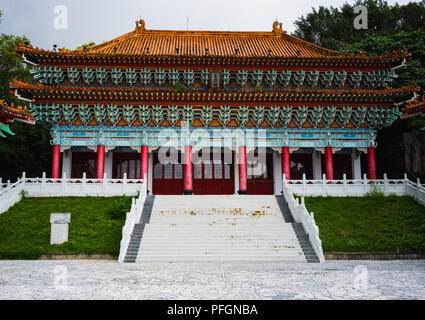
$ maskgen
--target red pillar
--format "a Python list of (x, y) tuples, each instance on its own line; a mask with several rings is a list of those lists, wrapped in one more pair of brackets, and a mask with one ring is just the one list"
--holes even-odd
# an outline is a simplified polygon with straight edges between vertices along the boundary
[(244, 146), (240, 146), (239, 149), (239, 189), (238, 193), (241, 194), (246, 194), (248, 193), (247, 188), (247, 168), (246, 151), (246, 147)]
[(141, 166), (140, 179), (144, 179), (144, 178), (146, 174), (146, 180), (148, 180), (148, 158), (149, 157), (148, 152), (149, 147), (147, 146), (141, 146)]
[(96, 178), (98, 179), (102, 179), (104, 175), (104, 169), (105, 151), (105, 146), (101, 145), (98, 145), (97, 148), (97, 157), (96, 174)]
[(192, 168), (192, 147), (190, 146), (185, 146), (185, 153), (184, 151), (185, 160), (184, 165), (185, 169), (184, 184), (184, 188), (183, 193), (186, 194), (192, 194), (193, 192), (193, 182), (192, 177), (193, 179)]
[(368, 147), (367, 159), (368, 163), (368, 178), (372, 180), (376, 180), (376, 171), (375, 152), (375, 148), (373, 147)]
[(60, 146), (58, 145), (53, 145), (52, 160), (52, 164), (51, 177), (55, 179), (58, 179), (60, 176)]
[(290, 180), (291, 179), (290, 174), (290, 156), (289, 147), (282, 147), (282, 174), (285, 174), (285, 178), (286, 180)]
[(326, 175), (326, 179), (329, 180), (333, 180), (334, 178), (333, 165), (332, 148), (330, 147), (325, 147), (325, 159)]

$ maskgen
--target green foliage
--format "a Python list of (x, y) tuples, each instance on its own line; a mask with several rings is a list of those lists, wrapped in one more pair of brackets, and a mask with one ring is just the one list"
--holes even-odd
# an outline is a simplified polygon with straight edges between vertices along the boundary
[(385, 197), (385, 196), (384, 192), (375, 185), (373, 185), (370, 191), (365, 194), (365, 197), (375, 199), (380, 199)]
[(181, 83), (175, 83), (175, 84), (171, 86), (171, 88), (179, 92), (186, 90), (187, 90), (187, 89), (186, 85), (185, 85)]
[(7, 98), (11, 102), (22, 105), (22, 101), (17, 100), (15, 96), (9, 93), (9, 83), (15, 78), (32, 83), (33, 83), (33, 79), (30, 73), (28, 68), (22, 63), (19, 57), (15, 54), (14, 48), (21, 42), (29, 42), (29, 40), (25, 37), (14, 36), (14, 35), (1, 34), (0, 39), (0, 98)]
[[(71, 253), (105, 253), (118, 255), (125, 215), (117, 216), (112, 218), (109, 213), (117, 208), (117, 203), (120, 210), (131, 205), (131, 197), (86, 197), (82, 198), (74, 197), (60, 197), (58, 198), (26, 198), (17, 203), (6, 212), (0, 215), (0, 259), (36, 259), (42, 254), (58, 252)], [(69, 227), (69, 241), (60, 245), (50, 245), (50, 214), (54, 212), (71, 213), (71, 221)]]
[[(19, 176), (21, 176), (22, 171), (26, 171), (29, 176), (40, 176), (43, 171), (48, 171), (50, 167), (50, 156), (51, 154), (49, 125), (40, 122), (33, 126), (23, 123), (16, 122), (9, 124), (16, 136), (7, 136), (7, 138), (0, 138), (0, 176), (5, 180), (9, 179), (13, 181)], [(18, 100), (15, 96), (9, 93), (9, 84), (14, 78), (31, 83), (35, 82), (34, 81), (27, 67), (22, 63), (20, 58), (15, 53), (14, 49), (20, 42), (29, 43), (28, 38), (11, 35), (3, 34), (0, 37), (0, 98), (5, 98), (16, 105), (26, 105), (26, 103)]]
[(88, 44), (84, 44), (80, 46), (79, 46), (75, 49), (79, 50), (77, 49), (83, 49), (85, 47), (87, 48), (93, 46), (97, 44), (93, 42), (89, 42)]
[[(405, 5), (396, 5), (390, 6), (386, 1), (370, 0), (363, 0), (350, 5), (346, 3), (340, 8), (321, 6), (296, 21), (297, 28), (294, 35), (305, 40), (330, 49), (354, 53), (360, 50), (369, 55), (382, 54), (392, 50), (406, 47), (412, 54), (413, 61), (408, 62), (406, 66), (396, 71), (398, 76), (393, 85), (395, 87), (416, 83), (425, 89), (425, 2), (412, 2)], [(389, 127), (379, 130), (377, 138), (378, 147), (376, 152), (378, 176), (382, 176), (384, 172), (392, 177), (399, 178), (407, 171), (405, 167), (403, 133), (411, 131), (417, 131), (424, 127), (425, 123), (423, 119), (412, 118), (404, 120), (398, 120)], [(368, 8), (368, 29), (356, 30), (353, 25), (354, 17), (354, 7), (361, 4)]]
[(425, 208), (409, 197), (388, 196), (384, 197), (376, 197), (309, 197), (305, 198), (305, 203), (308, 210), (314, 213), (315, 219), (320, 231), (320, 236), (324, 251), (397, 251), (421, 251), (425, 250)]
[(25, 123), (17, 122), (8, 124), (15, 135), (13, 136), (7, 136), (7, 138), (0, 138), (0, 176), (5, 180), (9, 179), (14, 182), (18, 176), (19, 178), (24, 170), (28, 177), (41, 177), (42, 172), (49, 172), (51, 165), (51, 158), (52, 148), (50, 145), (51, 134), (50, 136), (50, 125), (42, 122), (38, 122), (34, 125), (29, 125)]
[(115, 199), (114, 198), (113, 207), (107, 211), (110, 218), (111, 219), (121, 219), (124, 217), (125, 220), (126, 213), (130, 211), (131, 205), (132, 204), (128, 201), (128, 197), (123, 196)]
[[(296, 29), (294, 35), (305, 40), (330, 49), (339, 50), (347, 44), (351, 44), (361, 42), (367, 35), (374, 36), (385, 36), (395, 34), (401, 32), (411, 32), (417, 30), (425, 25), (425, 6), (423, 2), (419, 3), (412, 2), (406, 5), (401, 6), (397, 4), (390, 6), (386, 1), (374, 0), (357, 1), (351, 5), (346, 3), (340, 8), (320, 6), (317, 10), (314, 7), (311, 12), (295, 21)], [(353, 25), (355, 15), (354, 6), (363, 5), (367, 7), (368, 11), (368, 29), (356, 30)]]

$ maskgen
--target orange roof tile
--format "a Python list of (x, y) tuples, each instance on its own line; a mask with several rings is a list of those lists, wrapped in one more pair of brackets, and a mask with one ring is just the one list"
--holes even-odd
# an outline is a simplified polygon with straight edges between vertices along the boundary
[[(17, 52), (40, 53), (53, 53), (65, 55), (142, 55), (148, 54), (162, 56), (176, 55), (176, 48), (179, 48), (179, 55), (188, 56), (205, 56), (205, 49), (208, 49), (208, 55), (222, 57), (278, 57), (283, 58), (296, 57), (305, 58), (344, 57), (357, 56), (352, 54), (345, 54), (323, 48), (290, 35), (281, 29), (281, 24), (274, 22), (272, 32), (243, 32), (221, 31), (186, 31), (164, 30), (146, 30), (144, 24), (144, 20), (136, 21), (136, 29), (114, 39), (85, 49), (73, 50), (62, 49), (57, 52), (22, 45), (17, 47)], [(364, 54), (360, 53), (358, 57), (367, 58)]]
[(416, 99), (414, 100), (403, 108), (402, 111), (403, 113), (402, 118), (412, 117), (417, 115), (421, 115), (425, 116), (425, 96), (423, 96), (422, 99)]
[(264, 100), (273, 101), (285, 98), (295, 99), (301, 97), (308, 99), (317, 99), (322, 100), (329, 97), (352, 99), (357, 99), (360, 97), (370, 96), (383, 97), (391, 95), (409, 94), (418, 91), (419, 87), (411, 85), (399, 88), (369, 89), (315, 89), (293, 90), (269, 91), (238, 91), (214, 93), (195, 90), (186, 90), (180, 93), (172, 89), (128, 88), (92, 87), (72, 86), (53, 86), (41, 84), (31, 84), (14, 79), (9, 85), (11, 89), (23, 90), (40, 94), (67, 94), (74, 97), (76, 93), (84, 95), (92, 95), (98, 99), (105, 99), (109, 100), (120, 96), (129, 100), (136, 100), (143, 99), (150, 100), (161, 99), (166, 99), (167, 94), (172, 95), (176, 99), (179, 97), (191, 100), (205, 100), (207, 96), (216, 99), (219, 101), (247, 99), (247, 97), (260, 101)]
[[(191, 56), (204, 56), (208, 48), (208, 55), (228, 57), (260, 57), (269, 56), (270, 49), (270, 56), (285, 57), (297, 57), (297, 49), (302, 57), (342, 56), (343, 54), (317, 46), (282, 32), (241, 32), (219, 31), (181, 31), (137, 29), (107, 42), (87, 48), (85, 52), (88, 54), (92, 53), (99, 54), (114, 54), (139, 55), (148, 53), (152, 55), (176, 55), (176, 48), (178, 48), (180, 55)], [(85, 51), (82, 49), (74, 51)], [(236, 48), (238, 52), (236, 55)]]
[(34, 118), (31, 112), (28, 111), (26, 106), (19, 106), (15, 107), (13, 103), (9, 106), (5, 101), (0, 99), (0, 120), (2, 119), (6, 119), (7, 121), (11, 121), (15, 119), (23, 120), (30, 123), (34, 124)]

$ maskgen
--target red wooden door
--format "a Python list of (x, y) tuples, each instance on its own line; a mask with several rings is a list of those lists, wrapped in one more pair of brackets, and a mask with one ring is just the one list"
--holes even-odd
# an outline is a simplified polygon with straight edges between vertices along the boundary
[(172, 163), (161, 163), (158, 158), (158, 153), (153, 153), (153, 194), (162, 195), (179, 195), (183, 194), (183, 168), (182, 164), (177, 161), (173, 161)]
[(82, 178), (84, 171), (86, 174), (86, 178), (96, 178), (96, 158), (97, 154), (94, 152), (73, 152), (72, 155), (71, 178)]
[(300, 180), (303, 178), (303, 174), (306, 174), (306, 179), (312, 179), (313, 177), (312, 164), (312, 154), (296, 154), (292, 153), (294, 154), (290, 154), (290, 169), (291, 179), (294, 180)]
[(233, 154), (232, 157), (231, 163), (227, 163), (223, 152), (218, 153), (210, 153), (210, 159), (202, 161), (193, 165), (193, 188), (194, 194), (234, 194), (234, 183)]
[(273, 164), (273, 153), (266, 153), (265, 159), (252, 160), (252, 151), (247, 156), (247, 184), (248, 194), (274, 194)]
[(124, 173), (128, 174), (127, 175), (127, 179), (140, 179), (140, 153), (113, 153), (113, 166), (112, 177), (116, 179), (124, 179)]

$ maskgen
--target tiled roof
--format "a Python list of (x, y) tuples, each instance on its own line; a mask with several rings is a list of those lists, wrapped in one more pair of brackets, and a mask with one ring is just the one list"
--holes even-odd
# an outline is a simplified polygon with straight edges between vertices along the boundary
[(125, 56), (164, 56), (209, 57), (256, 58), (260, 57), (275, 58), (329, 58), (342, 59), (351, 58), (365, 60), (388, 59), (400, 59), (411, 55), (405, 51), (393, 52), (380, 56), (370, 57), (361, 52), (357, 55), (353, 54), (346, 54), (323, 48), (290, 35), (281, 29), (281, 24), (274, 22), (272, 32), (243, 32), (221, 31), (195, 31), (147, 30), (144, 26), (144, 20), (139, 20), (135, 30), (109, 41), (84, 49), (51, 51), (29, 46), (21, 45), (16, 48), (17, 53), (60, 55), (71, 56), (114, 56), (118, 55)]
[(298, 57), (297, 51), (299, 51), (299, 57), (319, 57), (338, 56), (342, 54), (316, 46), (284, 33), (278, 34), (271, 32), (228, 32), (206, 31), (177, 31), (155, 30), (145, 30), (141, 32), (134, 31), (112, 40), (86, 49), (86, 53), (107, 54), (120, 54), (139, 55), (147, 53), (153, 55), (176, 55), (178, 47), (178, 54), (189, 56), (203, 56), (207, 54), (214, 56), (232, 57), (236, 56), (245, 57), (262, 57), (267, 56), (290, 57)]
[(7, 121), (11, 121), (15, 119), (23, 120), (27, 122), (34, 123), (34, 118), (31, 112), (30, 113), (24, 105), (24, 107), (20, 106), (15, 107), (13, 103), (9, 106), (4, 100), (0, 100), (0, 120)]
[(151, 101), (172, 99), (178, 101), (186, 100), (195, 101), (214, 101), (218, 102), (223, 101), (258, 101), (283, 102), (286, 100), (304, 100), (314, 101), (337, 100), (360, 101), (368, 97), (382, 98), (399, 96), (412, 93), (420, 89), (414, 86), (405, 86), (400, 88), (370, 89), (313, 89), (291, 90), (269, 91), (236, 91), (220, 92), (216, 93), (197, 90), (186, 90), (181, 92), (171, 89), (122, 88), (67, 86), (52, 86), (40, 84), (31, 84), (23, 82), (14, 79), (10, 84), (10, 88), (26, 91), (38, 95), (53, 95), (73, 97), (77, 99), (82, 97), (86, 98), (91, 97), (97, 100), (127, 100), (138, 101), (149, 100)]
[(425, 96), (421, 98), (423, 99), (416, 99), (407, 105), (402, 109), (403, 115), (401, 116), (402, 118), (411, 117), (418, 115), (420, 115), (425, 116)]

